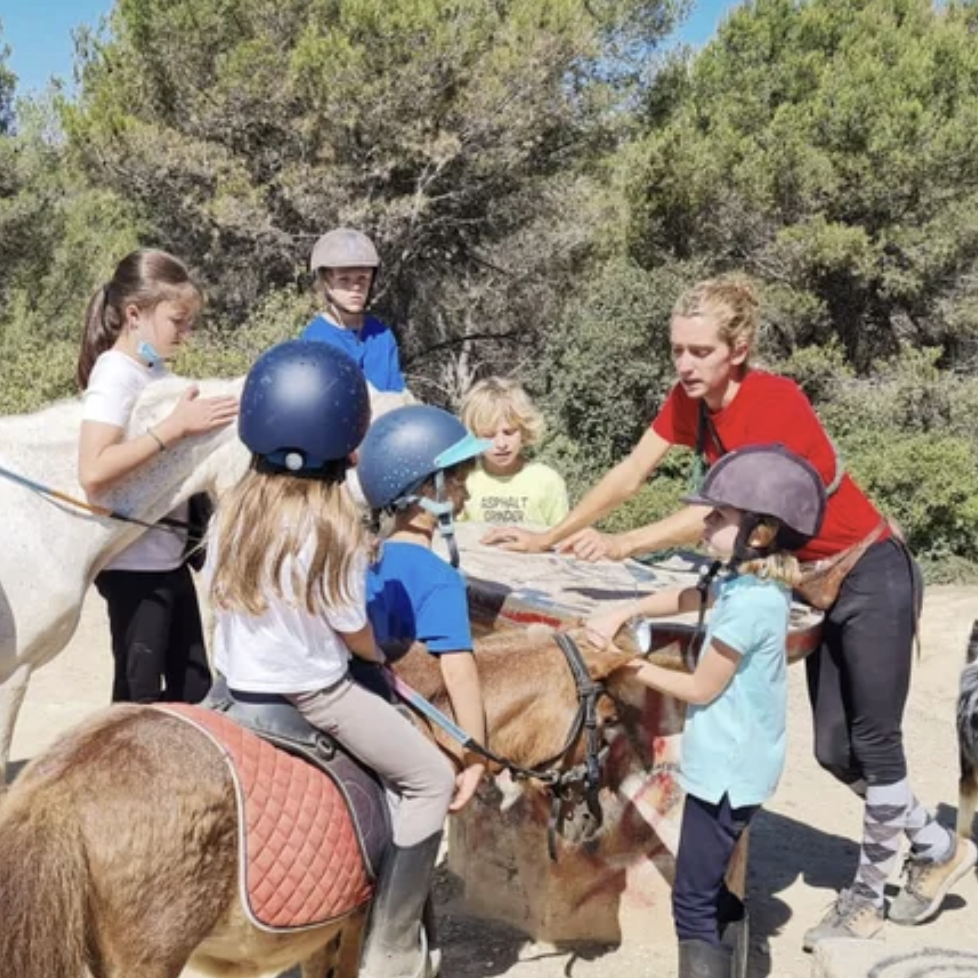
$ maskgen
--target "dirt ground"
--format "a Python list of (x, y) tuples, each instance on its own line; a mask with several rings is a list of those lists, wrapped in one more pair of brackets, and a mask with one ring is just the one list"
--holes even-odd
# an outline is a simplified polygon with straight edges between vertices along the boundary
[[(813, 761), (802, 667), (791, 669), (790, 738), (787, 769), (777, 795), (757, 819), (752, 835), (748, 894), (753, 918), (751, 975), (804, 978), (811, 974), (812, 958), (801, 951), (801, 933), (820, 916), (837, 888), (849, 881), (856, 862), (860, 809), (852, 795), (820, 770)], [(567, 950), (533, 944), (512, 930), (466, 916), (460, 887), (443, 869), (437, 893), (445, 952), (443, 974), (448, 978), (561, 978), (614, 974), (626, 978), (670, 978), (675, 975), (675, 948), (670, 929), (648, 934), (646, 943)], [(953, 826), (957, 796), (957, 757), (954, 736), (954, 705), (966, 639), (972, 620), (978, 616), (978, 590), (945, 587), (928, 590), (922, 626), (923, 650), (917, 668), (905, 725), (911, 776), (917, 796), (936, 810), (943, 823)], [(91, 594), (78, 632), (67, 650), (34, 678), (14, 739), (14, 770), (44, 748), (57, 734), (108, 700), (111, 670), (103, 608), (97, 595)], [(886, 947), (905, 954), (927, 947), (974, 949), (978, 912), (978, 879), (973, 875), (961, 883), (936, 921), (911, 930), (888, 925), (885, 932)]]

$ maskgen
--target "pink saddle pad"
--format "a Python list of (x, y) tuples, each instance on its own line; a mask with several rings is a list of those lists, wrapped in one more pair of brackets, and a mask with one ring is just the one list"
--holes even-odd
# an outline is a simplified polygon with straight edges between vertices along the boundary
[(239, 845), (241, 901), (252, 922), (260, 929), (278, 931), (313, 927), (347, 915), (370, 899), (372, 889), (346, 802), (329, 777), (314, 766), (285, 753), (220, 714), (195, 706), (171, 703), (157, 707), (190, 723), (214, 743), (226, 760), (236, 786), (240, 830)]

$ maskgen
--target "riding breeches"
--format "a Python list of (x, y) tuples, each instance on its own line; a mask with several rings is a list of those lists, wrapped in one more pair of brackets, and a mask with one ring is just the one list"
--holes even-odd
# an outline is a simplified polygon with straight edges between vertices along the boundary
[(168, 571), (105, 570), (96, 577), (95, 584), (108, 606), (114, 663), (112, 701), (146, 703), (165, 701), (196, 703), (203, 699), (210, 688), (212, 679), (207, 659), (199, 606), (191, 572), (185, 565)]
[(310, 723), (337, 739), (349, 752), (375, 771), (400, 798), (394, 818), (394, 843), (400, 847), (412, 846), (441, 831), (454, 790), (455, 779), (453, 770), (441, 752), (392, 706), (377, 695), (362, 688), (347, 676), (334, 685), (314, 692), (291, 694), (287, 697)]
[(844, 580), (838, 598), (826, 615), (821, 646), (806, 659), (809, 696), (813, 712), (816, 760), (844, 783), (892, 784), (908, 776), (902, 738), (902, 720), (910, 683), (916, 619), (919, 613), (922, 590), (921, 573), (906, 550), (892, 538), (871, 546)]

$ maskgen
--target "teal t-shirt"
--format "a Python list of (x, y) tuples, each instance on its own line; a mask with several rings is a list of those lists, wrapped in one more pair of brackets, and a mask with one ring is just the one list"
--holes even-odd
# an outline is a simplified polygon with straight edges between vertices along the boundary
[(786, 586), (744, 574), (723, 581), (719, 586), (703, 649), (717, 638), (740, 655), (740, 662), (727, 688), (708, 706), (688, 706), (681, 748), (680, 782), (687, 792), (715, 805), (727, 793), (732, 807), (762, 804), (774, 793), (784, 767), (786, 749), (787, 671), (786, 645), (792, 596)]

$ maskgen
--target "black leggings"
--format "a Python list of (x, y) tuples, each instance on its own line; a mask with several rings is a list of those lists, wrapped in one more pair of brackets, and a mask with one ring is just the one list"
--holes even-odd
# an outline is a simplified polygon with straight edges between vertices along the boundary
[(813, 709), (816, 760), (843, 783), (893, 784), (908, 776), (902, 738), (902, 719), (909, 688), (914, 642), (914, 624), (923, 590), (919, 570), (899, 542), (887, 540), (871, 546), (843, 582), (838, 599), (826, 615), (821, 647), (806, 659), (809, 698)]
[(95, 581), (98, 591), (107, 602), (115, 667), (112, 694), (112, 702), (150, 703), (164, 700), (196, 703), (203, 699), (211, 686), (211, 675), (206, 655), (199, 605), (191, 573), (185, 565), (169, 571), (106, 570), (99, 574)]
[(760, 806), (754, 805), (732, 808), (726, 793), (716, 805), (687, 793), (685, 800), (672, 896), (672, 907), (677, 936), (680, 941), (699, 940), (712, 944), (720, 943), (721, 916), (725, 905), (740, 902), (726, 889), (725, 878), (735, 846)]

